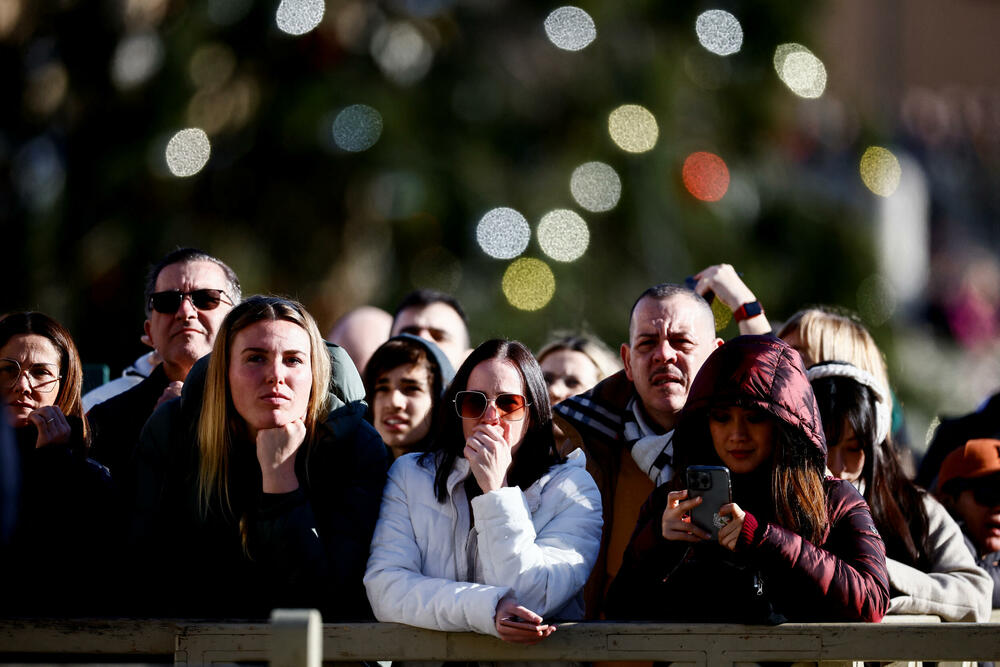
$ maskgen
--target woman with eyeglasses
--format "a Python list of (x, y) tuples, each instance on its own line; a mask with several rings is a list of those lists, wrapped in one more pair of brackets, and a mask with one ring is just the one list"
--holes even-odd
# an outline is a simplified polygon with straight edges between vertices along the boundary
[[(111, 480), (103, 468), (87, 458), (88, 432), (81, 401), (82, 371), (78, 352), (68, 331), (53, 319), (39, 312), (19, 312), (0, 317), (0, 384), (7, 423), (14, 428), (20, 464), (20, 493), (17, 522), (10, 546), (0, 552), (0, 571), (5, 573), (0, 609), (16, 613), (77, 613), (98, 609), (100, 600), (90, 600), (91, 583), (102, 574), (114, 529)], [(73, 568), (67, 568), (66, 554), (74, 554)]]
[(552, 620), (583, 618), (582, 589), (598, 554), (602, 523), (600, 496), (579, 449), (563, 460), (555, 452), (546, 384), (536, 361), (525, 346), (515, 341), (489, 340), (474, 350), (460, 367), (440, 406), (441, 432), (429, 452), (403, 455), (391, 467), (364, 581), (377, 619), (445, 631), (473, 631), (496, 636), (506, 641), (530, 644), (539, 642), (557, 629)]
[(192, 367), (179, 400), (164, 404), (148, 421), (134, 458), (136, 503), (132, 531), (136, 580), (145, 583), (139, 592), (141, 612), (206, 617), (266, 617), (275, 606), (316, 607), (330, 620), (359, 620), (371, 617), (361, 580), (387, 469), (386, 451), (379, 436), (365, 420), (364, 390), (354, 367), (340, 348), (328, 349), (314, 321), (300, 303), (277, 297), (253, 296), (232, 309), (223, 320), (210, 355)]

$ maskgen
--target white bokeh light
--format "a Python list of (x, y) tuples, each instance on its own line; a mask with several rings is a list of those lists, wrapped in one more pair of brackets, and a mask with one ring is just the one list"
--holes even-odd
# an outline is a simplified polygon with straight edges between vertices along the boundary
[(721, 56), (727, 56), (739, 52), (742, 46), (743, 38), (743, 32), (739, 20), (732, 14), (725, 10), (707, 10), (699, 15), (696, 21), (696, 32), (699, 42), (706, 50)]
[(609, 117), (608, 125), (609, 133), (614, 143), (624, 150), (631, 153), (643, 153), (652, 149), (655, 145), (658, 138), (658, 126), (655, 118), (649, 110), (640, 105), (627, 104), (619, 107), (612, 111)]
[(487, 212), (482, 218), (478, 224), (476, 232), (477, 243), (486, 254), (497, 259), (511, 259), (523, 253), (529, 243), (531, 234), (530, 227), (525, 217), (516, 210), (505, 207), (498, 207)]
[(383, 128), (382, 117), (377, 110), (372, 107), (362, 104), (356, 104), (347, 107), (338, 113), (332, 124), (332, 133), (334, 142), (340, 149), (350, 152), (360, 152), (372, 147), (380, 138)]
[(276, 20), (277, 26), (282, 32), (296, 36), (305, 34), (316, 28), (322, 21), (325, 11), (325, 5), (324, 0), (281, 0), (276, 12)]
[(575, 201), (584, 209), (591, 212), (604, 212), (613, 209), (618, 203), (621, 193), (621, 182), (619, 176), (611, 166), (604, 163), (595, 161), (582, 164), (574, 170), (570, 182), (570, 191)]
[(576, 212), (566, 209), (557, 209), (548, 213), (541, 219), (537, 231), (537, 236), (540, 246), (544, 253), (554, 260), (562, 262), (571, 262), (577, 260), (585, 253), (589, 244), (590, 234), (586, 223)]
[(169, 141), (166, 147), (165, 157), (168, 168), (173, 175), (179, 177), (188, 177), (197, 174), (205, 165), (210, 157), (211, 149), (208, 137), (204, 131), (198, 128), (189, 128), (177, 132)]
[(415, 26), (407, 22), (397, 22), (381, 26), (374, 34), (371, 45), (371, 53), (380, 69), (390, 80), (402, 85), (411, 85), (422, 79), (429, 72), (433, 59), (433, 51), (427, 40)]
[(596, 37), (596, 26), (590, 15), (579, 7), (565, 6), (552, 11), (544, 21), (544, 26), (547, 37), (558, 48), (569, 51), (578, 51), (589, 45)]
[(128, 90), (136, 87), (147, 81), (158, 69), (163, 62), (164, 52), (162, 42), (156, 33), (140, 33), (127, 36), (119, 42), (112, 57), (111, 78), (116, 87), (122, 90)]
[(827, 74), (824, 63), (805, 47), (800, 44), (792, 43), (778, 45), (775, 51), (774, 61), (774, 68), (780, 79), (794, 94), (807, 99), (814, 99), (820, 97), (825, 90), (827, 79)]

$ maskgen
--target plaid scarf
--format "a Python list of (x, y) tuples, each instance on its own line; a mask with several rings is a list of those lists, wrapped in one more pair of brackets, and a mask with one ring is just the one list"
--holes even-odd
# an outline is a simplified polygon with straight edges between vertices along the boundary
[(647, 423), (634, 395), (628, 403), (623, 423), (625, 440), (633, 459), (640, 469), (658, 486), (673, 478), (672, 460), (673, 448), (672, 440), (674, 431), (672, 430), (664, 434), (657, 434)]

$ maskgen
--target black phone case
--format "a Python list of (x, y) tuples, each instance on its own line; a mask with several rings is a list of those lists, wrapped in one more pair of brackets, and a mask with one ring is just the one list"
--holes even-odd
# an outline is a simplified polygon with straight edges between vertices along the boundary
[[(729, 517), (719, 517), (718, 511), (722, 506), (731, 502), (731, 493), (730, 474), (728, 468), (721, 466), (688, 466), (686, 478), (689, 498), (704, 497), (702, 503), (692, 509), (690, 513), (692, 523), (710, 533), (713, 539), (717, 539), (719, 530), (724, 525)], [(709, 485), (704, 484), (706, 480), (710, 481)]]

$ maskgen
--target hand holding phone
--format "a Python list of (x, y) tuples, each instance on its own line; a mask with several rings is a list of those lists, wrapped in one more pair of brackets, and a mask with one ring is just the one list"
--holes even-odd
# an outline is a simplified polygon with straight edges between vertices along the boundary
[(554, 624), (543, 624), (543, 618), (534, 612), (520, 605), (513, 598), (502, 598), (496, 607), (495, 625), (501, 639), (512, 643), (535, 644), (543, 640), (558, 628)]
[(720, 511), (723, 507), (732, 503), (730, 472), (725, 466), (688, 466), (686, 475), (688, 498), (699, 498), (703, 500), (690, 510), (691, 522), (708, 533), (712, 539), (718, 539), (720, 530), (730, 521), (732, 514)]

